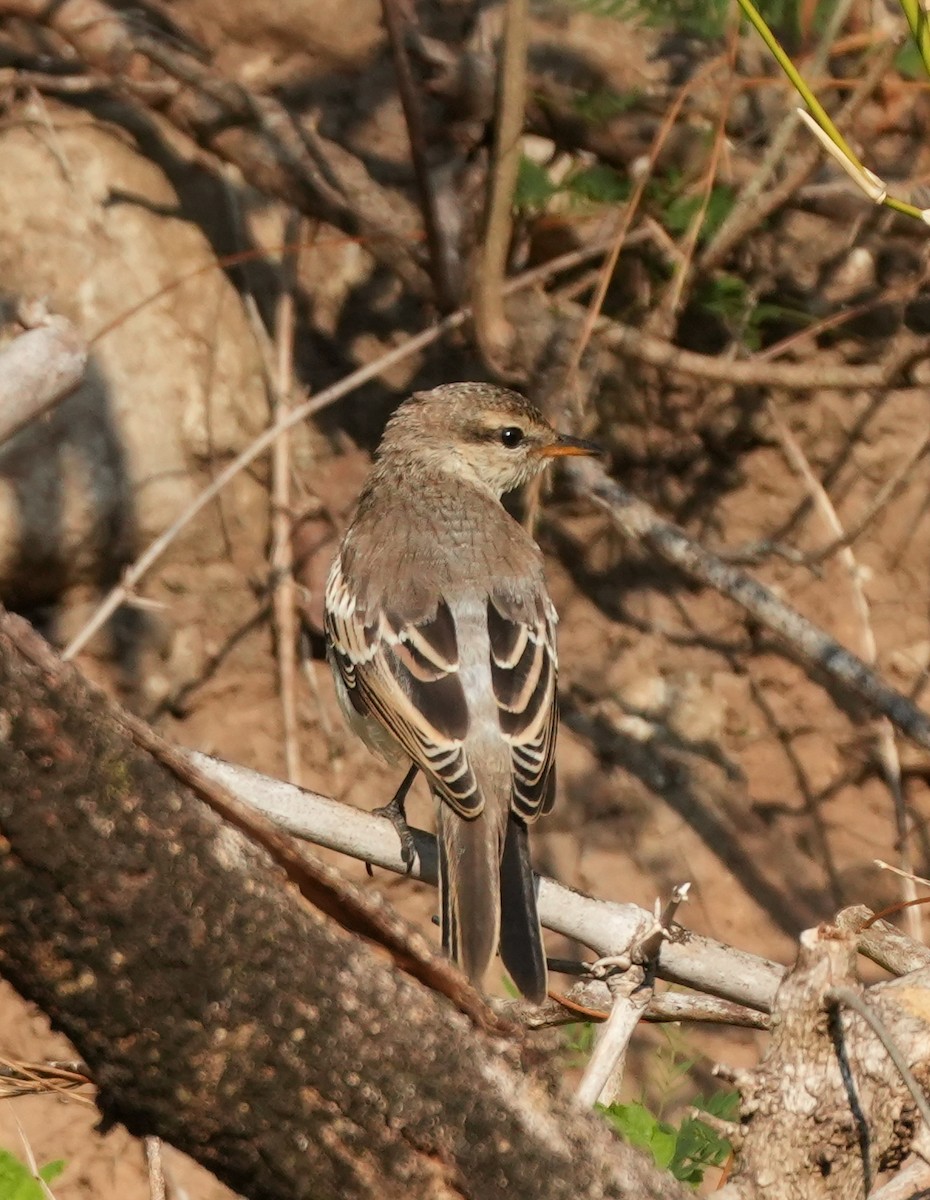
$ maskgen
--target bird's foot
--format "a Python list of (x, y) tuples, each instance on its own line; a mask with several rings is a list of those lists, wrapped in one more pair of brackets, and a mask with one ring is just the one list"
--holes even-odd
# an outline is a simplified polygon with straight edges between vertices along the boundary
[[(401, 857), (406, 869), (405, 874), (409, 875), (413, 869), (416, 853), (414, 836), (407, 822), (405, 808), (406, 798), (418, 770), (417, 766), (412, 766), (389, 803), (373, 810), (373, 814), (390, 820), (397, 832), (401, 845)], [(366, 864), (369, 874), (371, 873), (370, 864)]]

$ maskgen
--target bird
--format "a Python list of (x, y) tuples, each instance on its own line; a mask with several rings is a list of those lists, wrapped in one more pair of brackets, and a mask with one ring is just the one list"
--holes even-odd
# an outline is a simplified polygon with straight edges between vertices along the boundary
[(525, 998), (538, 1003), (547, 995), (547, 969), (528, 845), (528, 827), (552, 808), (555, 796), (555, 747), (558, 722), (556, 612), (545, 585), (542, 553), (528, 531), (505, 510), (501, 497), (531, 480), (558, 456), (600, 454), (594, 443), (558, 433), (534, 405), (517, 392), (485, 383), (458, 382), (415, 393), (398, 406), (388, 421), (371, 471), (329, 572), (323, 608), (327, 651), (341, 708), (351, 727), (388, 762), (409, 764), (408, 773), (389, 809), (403, 823), (403, 800), (418, 770), (425, 776), (436, 802), (442, 944), (447, 953), (479, 988), (496, 952)]

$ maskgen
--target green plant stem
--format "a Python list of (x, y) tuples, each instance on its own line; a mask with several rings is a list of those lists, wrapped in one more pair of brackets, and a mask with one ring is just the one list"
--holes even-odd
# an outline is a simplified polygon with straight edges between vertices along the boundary
[(926, 13), (922, 7), (919, 0), (898, 0), (925, 68), (930, 75), (930, 24)]
[(848, 145), (828, 114), (807, 84), (751, 0), (738, 0), (741, 10), (756, 30), (775, 59), (806, 104), (814, 117), (831, 139), (855, 165), (864, 171), (864, 166)]
[[(740, 8), (759, 35), (774, 58), (805, 103), (816, 122), (842, 155), (865, 177), (874, 178), (851, 148), (822, 105), (807, 84), (751, 0), (737, 0)], [(930, 63), (930, 30), (919, 0), (900, 0), (925, 64)], [(922, 210), (904, 201), (886, 195), (875, 201), (899, 213), (930, 223)]]

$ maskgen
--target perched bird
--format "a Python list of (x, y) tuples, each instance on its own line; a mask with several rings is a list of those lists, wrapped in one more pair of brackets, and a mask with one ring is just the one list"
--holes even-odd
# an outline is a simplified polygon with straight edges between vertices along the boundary
[(527, 826), (552, 807), (555, 787), (554, 752), (557, 726), (555, 610), (545, 588), (542, 554), (530, 535), (502, 507), (501, 496), (534, 478), (555, 456), (599, 454), (593, 444), (557, 433), (534, 406), (515, 392), (485, 384), (460, 382), (414, 395), (398, 408), (387, 425), (374, 466), (331, 569), (325, 596), (325, 625), (329, 655), (343, 711), (369, 746), (391, 761), (408, 760), (413, 764), (395, 800), (400, 804), (418, 768), (437, 799), (442, 944), (469, 977), (479, 984), (497, 948), (518, 989), (538, 1002), (546, 995), (546, 966), (528, 850)]

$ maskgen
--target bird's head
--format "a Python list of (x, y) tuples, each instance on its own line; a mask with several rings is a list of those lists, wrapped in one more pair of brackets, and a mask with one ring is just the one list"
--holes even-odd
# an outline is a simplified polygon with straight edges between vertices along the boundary
[(394, 455), (402, 460), (415, 461), (433, 472), (449, 473), (480, 486), (499, 496), (526, 483), (545, 468), (554, 458), (572, 455), (599, 455), (601, 448), (590, 442), (557, 433), (537, 408), (516, 392), (485, 383), (456, 383), (415, 394), (396, 410), (386, 429), (379, 453), (382, 459)]

